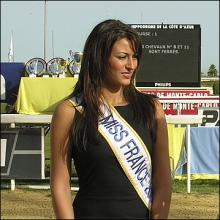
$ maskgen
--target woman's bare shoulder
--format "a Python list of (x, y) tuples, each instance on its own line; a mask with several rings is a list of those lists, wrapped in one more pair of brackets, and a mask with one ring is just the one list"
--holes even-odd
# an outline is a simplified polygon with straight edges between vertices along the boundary
[(72, 121), (74, 117), (76, 109), (75, 108), (72, 103), (68, 100), (65, 100), (61, 102), (57, 105), (53, 114), (53, 120), (57, 120)]
[(163, 108), (163, 106), (159, 100), (159, 98), (158, 98), (156, 99), (155, 100), (155, 105), (156, 113), (156, 117), (157, 119), (164, 118), (165, 118), (165, 114)]

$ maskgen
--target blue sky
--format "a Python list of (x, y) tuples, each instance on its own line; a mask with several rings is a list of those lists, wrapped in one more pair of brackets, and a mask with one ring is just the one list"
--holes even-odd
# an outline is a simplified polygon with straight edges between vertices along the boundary
[[(70, 49), (74, 51), (82, 51), (86, 38), (94, 26), (101, 21), (110, 18), (119, 19), (126, 23), (133, 23), (156, 24), (164, 23), (171, 24), (201, 24), (201, 70), (206, 73), (211, 64), (215, 64), (219, 71), (219, 1), (49, 1), (47, 4), (47, 61), (53, 58), (52, 41), (52, 34), (53, 32), (54, 52), (54, 56), (59, 57), (68, 58)], [(8, 55), (11, 31), (13, 32), (14, 54), (14, 62), (25, 62), (34, 57), (44, 57), (44, 49), (43, 45), (44, 39), (44, 1), (1, 1), (1, 62), (8, 62)]]

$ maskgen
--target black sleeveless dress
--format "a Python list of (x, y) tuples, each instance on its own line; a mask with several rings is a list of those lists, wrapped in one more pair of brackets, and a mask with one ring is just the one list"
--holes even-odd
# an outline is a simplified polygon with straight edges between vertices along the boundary
[[(77, 219), (148, 219), (149, 211), (144, 204), (131, 184), (121, 167), (108, 144), (101, 134), (99, 136), (99, 144), (97, 145), (87, 146), (87, 151), (81, 150), (73, 146), (72, 155), (79, 180), (79, 190), (73, 202), (73, 207), (76, 220)], [(131, 106), (129, 104), (125, 106), (116, 106), (115, 108), (120, 114), (136, 131), (142, 139), (147, 147), (151, 156), (152, 153), (152, 148), (154, 140), (154, 131), (145, 126), (146, 123), (134, 123)]]

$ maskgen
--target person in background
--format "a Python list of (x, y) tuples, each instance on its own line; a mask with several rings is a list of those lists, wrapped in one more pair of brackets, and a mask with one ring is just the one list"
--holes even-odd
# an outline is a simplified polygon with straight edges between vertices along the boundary
[[(57, 105), (51, 123), (51, 190), (53, 207), (56, 217), (60, 219), (168, 219), (171, 198), (171, 174), (169, 160), (167, 126), (163, 109), (157, 97), (139, 92), (135, 87), (134, 80), (141, 61), (142, 48), (141, 41), (137, 33), (128, 25), (118, 20), (109, 19), (97, 24), (88, 37), (85, 43), (79, 77), (71, 96)], [(79, 182), (79, 190), (73, 200), (71, 193), (71, 163), (73, 159)]]

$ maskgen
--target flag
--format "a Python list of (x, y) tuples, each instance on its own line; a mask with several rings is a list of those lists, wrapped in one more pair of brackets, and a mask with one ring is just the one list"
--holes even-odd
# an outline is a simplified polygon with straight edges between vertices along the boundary
[(14, 62), (14, 58), (13, 45), (13, 36), (11, 32), (11, 37), (10, 42), (8, 56), (8, 61), (10, 62)]

